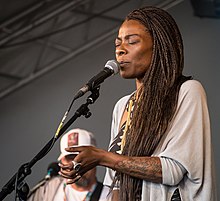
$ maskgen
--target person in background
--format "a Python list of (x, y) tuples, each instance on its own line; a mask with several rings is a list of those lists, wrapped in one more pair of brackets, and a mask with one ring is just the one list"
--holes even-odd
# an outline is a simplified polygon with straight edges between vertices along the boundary
[(205, 91), (200, 82), (183, 75), (184, 59), (183, 43), (180, 31), (173, 17), (166, 10), (150, 6), (146, 6), (129, 13), (120, 28), (115, 41), (115, 50), (116, 58), (120, 66), (120, 74), (122, 78), (136, 80), (136, 91), (122, 98), (116, 103), (113, 113), (111, 139), (109, 151), (104, 150), (93, 147), (73, 147), (66, 150), (79, 153), (73, 161), (82, 165), (78, 169), (70, 163), (64, 165), (60, 164), (61, 168), (60, 174), (68, 179), (68, 183), (73, 183), (87, 171), (98, 165), (108, 167), (103, 184), (112, 186), (113, 192), (113, 200), (128, 201), (206, 201), (217, 201), (214, 164), (211, 139), (209, 115)]
[[(111, 196), (109, 192), (109, 188), (105, 186), (97, 180), (96, 175), (96, 169), (95, 167), (89, 170), (83, 175), (79, 177), (75, 183), (67, 185), (67, 180), (60, 176), (58, 174), (60, 167), (57, 168), (57, 163), (50, 163), (53, 164), (48, 167), (48, 173), (44, 180), (42, 181), (31, 190), (28, 197), (28, 201), (111, 201)], [(72, 129), (62, 136), (60, 143), (60, 149), (61, 153), (58, 159), (59, 162), (65, 165), (69, 162), (73, 164), (72, 162), (78, 153), (76, 152), (72, 153), (65, 151), (65, 148), (75, 146), (73, 147), (84, 146), (96, 146), (96, 141), (92, 133), (82, 129)]]

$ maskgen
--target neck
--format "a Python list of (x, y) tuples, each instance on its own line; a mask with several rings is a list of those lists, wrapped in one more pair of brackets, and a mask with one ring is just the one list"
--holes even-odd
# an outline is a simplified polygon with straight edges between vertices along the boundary
[(136, 80), (136, 92), (137, 90), (136, 94), (136, 98), (138, 98), (140, 94), (139, 95), (140, 91), (140, 90), (143, 84), (143, 82), (137, 79)]
[(136, 79), (136, 88), (138, 91), (143, 84), (142, 80)]

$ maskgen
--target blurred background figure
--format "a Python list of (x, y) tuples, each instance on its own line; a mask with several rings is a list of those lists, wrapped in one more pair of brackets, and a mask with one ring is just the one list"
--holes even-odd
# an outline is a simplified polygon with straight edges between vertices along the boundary
[[(76, 182), (69, 185), (67, 184), (68, 180), (58, 175), (60, 169), (58, 163), (59, 162), (52, 162), (48, 167), (48, 172), (44, 179), (42, 180), (33, 188), (31, 190), (28, 197), (28, 201), (68, 201), (72, 200), (77, 201), (110, 201), (112, 196), (109, 193), (109, 188), (103, 185), (101, 182), (97, 181), (96, 174), (96, 167), (90, 170), (78, 178)], [(60, 149), (61, 153), (57, 160), (64, 165), (70, 161), (73, 161), (75, 157), (78, 153), (73, 153), (65, 151), (65, 148), (75, 146), (96, 146), (96, 141), (93, 134), (85, 130), (81, 129), (72, 129), (62, 136), (60, 143)]]
[(42, 186), (46, 184), (45, 183), (53, 177), (58, 175), (59, 169), (60, 169), (57, 161), (55, 162), (50, 163), (47, 169), (47, 174), (44, 179), (41, 180), (37, 185), (33, 187), (29, 193), (28, 197), (32, 196), (32, 194), (35, 194), (38, 189)]

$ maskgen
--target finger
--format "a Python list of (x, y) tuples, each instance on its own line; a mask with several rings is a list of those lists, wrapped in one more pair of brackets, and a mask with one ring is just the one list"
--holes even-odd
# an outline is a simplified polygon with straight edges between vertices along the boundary
[(61, 167), (59, 168), (66, 169), (73, 169), (73, 163), (70, 162), (70, 163), (64, 165), (64, 164), (61, 163), (57, 164)]
[(81, 169), (78, 171), (77, 171), (74, 169), (68, 170), (70, 169), (63, 169), (61, 168), (59, 172), (60, 175), (62, 176), (69, 177), (73, 178), (79, 175), (79, 174), (82, 175), (86, 172), (85, 170)]
[(78, 175), (76, 178), (72, 179), (67, 179), (67, 183), (66, 181), (67, 184), (72, 184), (76, 182), (80, 179), (81, 179), (81, 175)]
[(71, 178), (68, 176), (67, 176), (61, 172), (58, 172), (58, 174), (64, 178), (69, 179)]
[(67, 151), (72, 152), (78, 152), (79, 151), (79, 147), (68, 147), (64, 149)]
[(59, 171), (58, 174), (63, 177), (69, 179), (73, 179), (77, 176), (75, 171), (74, 173), (73, 171), (71, 172)]
[(73, 169), (62, 169), (61, 167), (60, 172), (62, 172), (62, 174), (65, 174), (71, 176), (75, 174), (77, 172)]
[(94, 148), (93, 146), (76, 146), (78, 147), (73, 146), (72, 147), (68, 147), (64, 149), (67, 151), (70, 152), (81, 152), (87, 149)]

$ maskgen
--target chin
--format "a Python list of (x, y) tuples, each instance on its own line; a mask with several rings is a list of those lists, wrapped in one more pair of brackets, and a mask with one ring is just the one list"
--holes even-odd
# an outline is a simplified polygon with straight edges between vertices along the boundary
[(131, 75), (121, 72), (120, 71), (120, 76), (125, 79), (135, 79), (135, 77)]
[(88, 187), (90, 183), (90, 180), (85, 178), (82, 178), (80, 179), (76, 182), (74, 183), (78, 186), (83, 187)]

